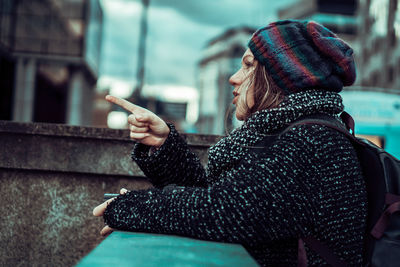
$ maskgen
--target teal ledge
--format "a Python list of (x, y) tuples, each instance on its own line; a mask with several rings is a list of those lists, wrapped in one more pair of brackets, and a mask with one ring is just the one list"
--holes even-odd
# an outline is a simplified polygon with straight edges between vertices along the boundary
[(173, 266), (238, 266), (259, 266), (256, 262), (241, 245), (214, 242), (198, 240), (190, 238), (167, 235), (163, 235), (115, 231), (110, 235), (98, 246), (78, 263), (77, 267), (96, 266)]

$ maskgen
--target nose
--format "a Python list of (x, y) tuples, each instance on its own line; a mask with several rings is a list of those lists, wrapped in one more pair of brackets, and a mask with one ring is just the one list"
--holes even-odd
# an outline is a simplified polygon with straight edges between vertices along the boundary
[(239, 69), (237, 72), (232, 75), (229, 79), (229, 83), (233, 86), (237, 86), (241, 84), (242, 80), (241, 77), (241, 72)]

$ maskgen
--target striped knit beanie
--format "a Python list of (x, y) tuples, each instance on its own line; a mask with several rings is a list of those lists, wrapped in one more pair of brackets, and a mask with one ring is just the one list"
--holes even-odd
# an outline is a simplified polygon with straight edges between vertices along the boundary
[(308, 89), (323, 89), (331, 91), (340, 92), (343, 86), (347, 86), (354, 83), (356, 76), (355, 66), (353, 56), (353, 51), (346, 43), (325, 27), (315, 22), (311, 21), (284, 20), (272, 23), (265, 27), (258, 29), (253, 35), (248, 44), (248, 45), (255, 57), (266, 69), (276, 84), (287, 94), (289, 94)]

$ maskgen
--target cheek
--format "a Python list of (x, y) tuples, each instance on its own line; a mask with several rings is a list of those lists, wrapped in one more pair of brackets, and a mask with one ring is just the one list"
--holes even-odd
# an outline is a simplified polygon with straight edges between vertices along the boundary
[(247, 69), (243, 67), (238, 71), (237, 75), (238, 73), (237, 77), (240, 82), (240, 84), (244, 84), (248, 83), (250, 77), (254, 69), (248, 68)]
[(253, 107), (255, 103), (254, 96), (254, 88), (253, 86), (249, 88), (247, 92), (246, 100), (247, 104), (248, 107), (251, 108)]

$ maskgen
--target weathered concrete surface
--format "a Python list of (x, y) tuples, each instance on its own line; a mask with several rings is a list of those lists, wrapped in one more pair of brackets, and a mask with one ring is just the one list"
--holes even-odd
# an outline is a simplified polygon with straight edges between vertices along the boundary
[[(123, 187), (131, 189), (144, 189), (151, 186), (137, 166), (130, 158), (130, 152), (134, 143), (128, 138), (129, 131), (39, 123), (21, 123), (0, 121), (0, 191), (1, 197), (0, 214), (0, 266), (71, 266), (75, 264), (102, 241), (99, 232), (103, 225), (102, 219), (92, 217), (92, 209), (101, 202), (104, 193), (117, 192)], [(216, 136), (196, 135), (184, 135), (192, 149), (200, 155), (201, 161), (205, 164), (208, 147), (220, 138)]]

